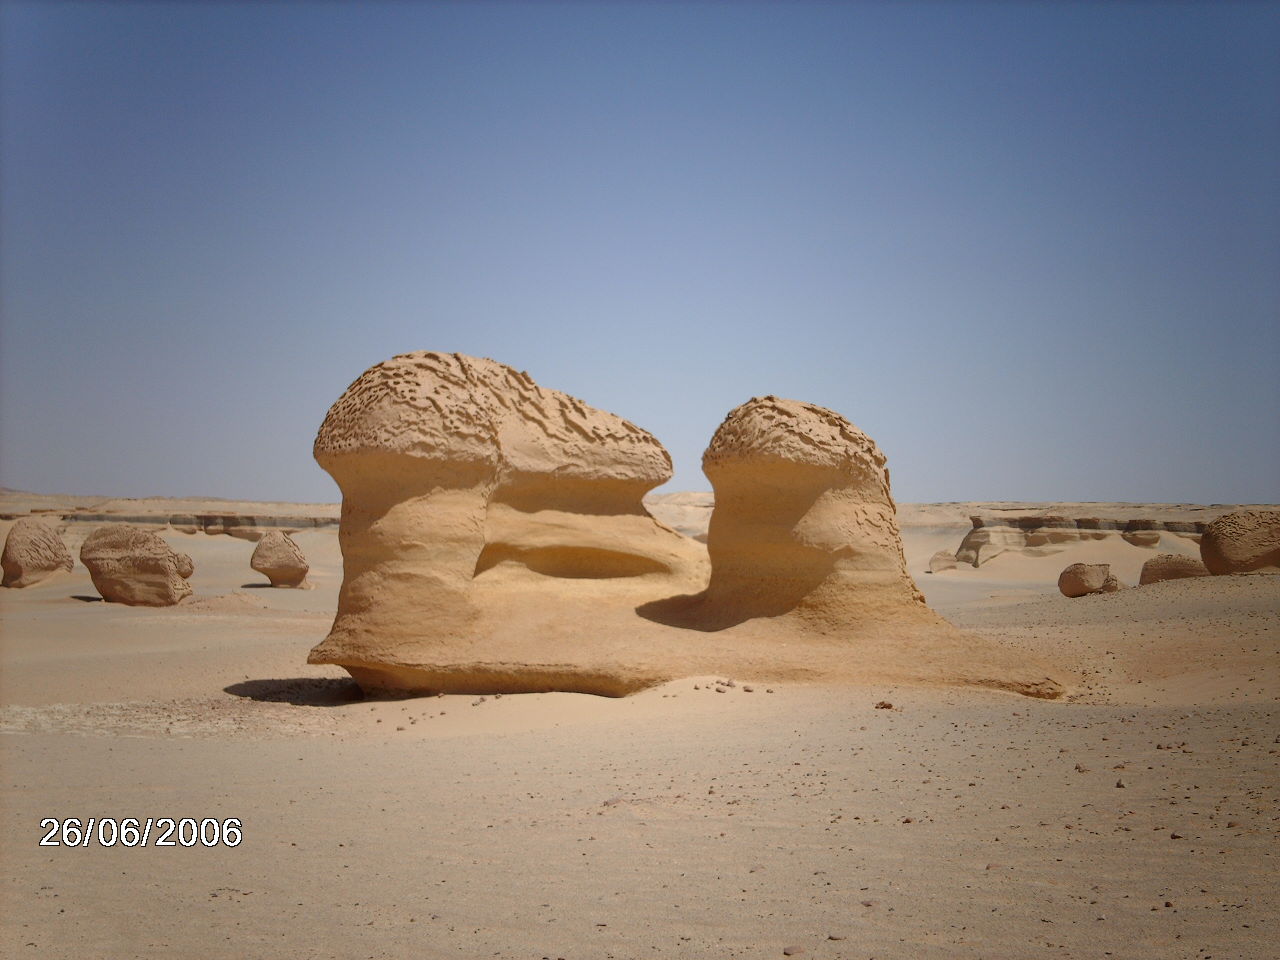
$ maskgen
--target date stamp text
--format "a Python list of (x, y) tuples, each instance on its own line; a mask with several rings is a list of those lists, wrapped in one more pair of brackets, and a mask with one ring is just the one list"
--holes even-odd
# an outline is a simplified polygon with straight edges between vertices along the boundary
[(85, 820), (73, 818), (45, 818), (40, 821), (40, 829), (44, 832), (39, 842), (40, 846), (88, 847), (94, 844), (103, 847), (196, 847), (237, 846), (243, 841), (242, 826), (239, 818), (156, 818), (89, 818)]

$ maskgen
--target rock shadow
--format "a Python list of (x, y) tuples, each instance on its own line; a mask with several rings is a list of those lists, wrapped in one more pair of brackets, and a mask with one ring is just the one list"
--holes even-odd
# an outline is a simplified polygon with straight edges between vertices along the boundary
[(636, 614), (648, 620), (667, 626), (704, 632), (718, 632), (755, 619), (782, 616), (794, 611), (808, 592), (800, 592), (779, 596), (757, 595), (732, 599), (712, 595), (705, 591), (698, 594), (673, 596), (645, 603), (635, 608)]
[(224, 692), (260, 702), (287, 703), (299, 706), (318, 706), (329, 707), (340, 706), (365, 699), (365, 695), (357, 683), (350, 678), (307, 678), (260, 679), (237, 682), (224, 688)]
[(104, 602), (104, 597), (93, 595), (71, 595), (71, 599), (87, 603), (98, 602)]
[(668, 626), (705, 632), (718, 632), (751, 620), (773, 618), (790, 614), (815, 595), (833, 574), (835, 567), (833, 556), (795, 544), (789, 548), (791, 563), (786, 575), (765, 568), (763, 576), (750, 569), (744, 574), (735, 570), (724, 573), (713, 568), (708, 588), (697, 594), (678, 595), (647, 602), (635, 608), (636, 614), (648, 620)]

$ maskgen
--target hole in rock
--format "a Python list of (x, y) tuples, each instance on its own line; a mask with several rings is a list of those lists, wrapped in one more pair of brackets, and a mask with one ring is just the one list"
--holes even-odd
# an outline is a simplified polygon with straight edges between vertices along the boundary
[(654, 573), (669, 573), (666, 566), (653, 559), (628, 553), (581, 547), (557, 547), (522, 549), (506, 544), (489, 544), (482, 550), (474, 571), (476, 576), (504, 562), (515, 562), (538, 574), (550, 577), (572, 579), (606, 579), (636, 577)]

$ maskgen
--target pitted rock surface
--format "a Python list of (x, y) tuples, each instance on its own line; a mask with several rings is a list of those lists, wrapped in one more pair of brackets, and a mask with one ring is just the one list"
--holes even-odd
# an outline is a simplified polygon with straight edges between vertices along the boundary
[(19, 588), (32, 585), (60, 571), (70, 571), (74, 565), (72, 557), (56, 529), (46, 521), (33, 517), (25, 517), (18, 520), (10, 530), (6, 539), (0, 564), (3, 569), (3, 586)]

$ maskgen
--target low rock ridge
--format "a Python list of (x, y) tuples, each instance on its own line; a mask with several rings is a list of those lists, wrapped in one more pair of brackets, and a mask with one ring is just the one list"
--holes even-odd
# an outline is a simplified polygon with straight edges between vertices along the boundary
[[(998, 518), (971, 516), (972, 529), (966, 534), (954, 555), (956, 562), (977, 567), (999, 555), (1011, 551), (1032, 556), (1044, 556), (1060, 551), (1072, 543), (1101, 540), (1118, 536), (1134, 547), (1158, 548), (1163, 534), (1171, 534), (1198, 543), (1207, 525), (1201, 521), (1165, 520), (1143, 518), (1127, 519), (1106, 519), (1094, 517), (1073, 518), (1059, 515), (1026, 515)], [(945, 569), (944, 565), (931, 563), (931, 572)]]
[[(331, 517), (239, 515), (235, 514), (183, 514), (145, 513), (133, 514), (86, 512), (55, 513), (42, 511), (33, 515), (49, 520), (55, 518), (62, 523), (124, 523), (134, 525), (163, 527), (168, 526), (186, 533), (228, 534), (245, 538), (258, 539), (263, 531), (276, 529), (289, 532), (311, 529), (336, 528), (339, 524), (338, 519)], [(25, 515), (0, 515), (1, 520), (18, 519)], [(254, 531), (259, 531), (258, 536), (249, 536)]]
[(1143, 531), (1147, 530), (1202, 534), (1209, 523), (1202, 521), (1170, 521), (1151, 519), (1103, 519), (1095, 517), (1076, 518), (1048, 515), (1044, 516), (1032, 516), (989, 518), (978, 516), (969, 517), (974, 529), (993, 527), (1010, 527), (1028, 531), (1044, 528), (1113, 531)]

